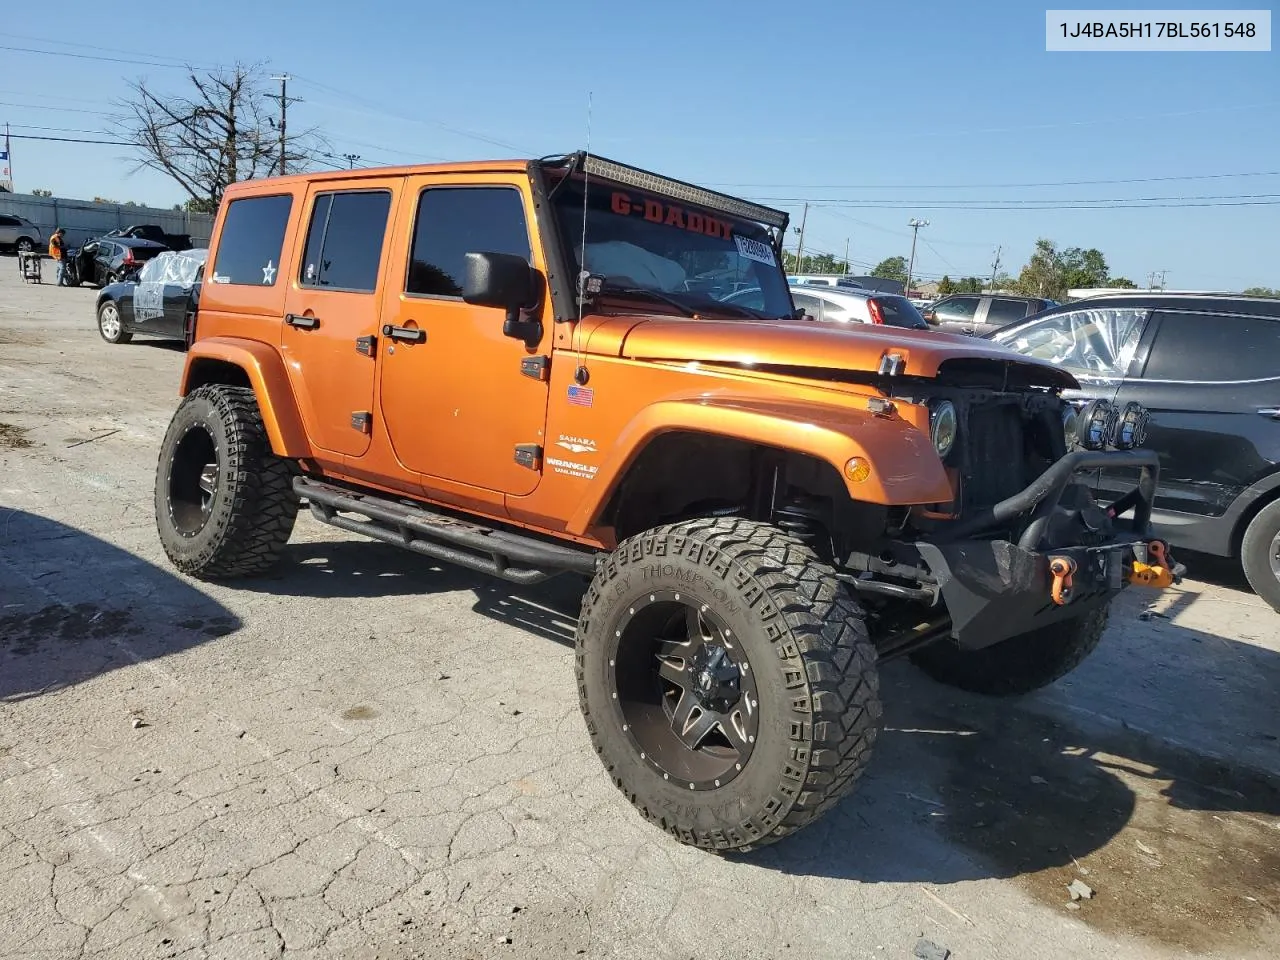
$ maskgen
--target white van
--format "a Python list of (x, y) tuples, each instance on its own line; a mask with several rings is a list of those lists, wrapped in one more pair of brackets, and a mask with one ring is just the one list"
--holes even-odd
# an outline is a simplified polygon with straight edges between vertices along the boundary
[(807, 285), (819, 285), (857, 289), (866, 289), (864, 285), (848, 277), (841, 275), (788, 275), (787, 280), (790, 285), (802, 284)]

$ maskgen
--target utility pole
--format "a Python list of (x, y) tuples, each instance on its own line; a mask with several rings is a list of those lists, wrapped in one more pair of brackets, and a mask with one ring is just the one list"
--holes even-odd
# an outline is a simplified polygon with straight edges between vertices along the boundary
[(361, 159), (361, 155), (351, 154), (349, 153), (342, 155), (342, 158), (348, 161), (349, 169), (353, 169), (356, 162)]
[(914, 218), (908, 224), (913, 230), (913, 238), (911, 252), (907, 274), (906, 286), (904, 294), (910, 296), (911, 280), (914, 264), (914, 260), (916, 252), (916, 243), (919, 227), (928, 226), (930, 221)]
[(799, 238), (796, 259), (796, 273), (803, 273), (803, 251), (805, 227), (807, 219), (807, 215), (808, 203), (806, 202), (803, 209), (801, 224), (798, 230)]
[(849, 238), (846, 238), (844, 257), (844, 267), (846, 275), (850, 273), (849, 250), (850, 243)]
[(994, 257), (992, 267), (992, 273), (990, 285), (990, 290), (994, 292), (995, 288), (995, 283), (1001, 260), (1002, 245), (997, 247)]
[(281, 91), (278, 97), (271, 97), (279, 101), (280, 109), (280, 117), (278, 125), (279, 135), (279, 175), (283, 176), (287, 173), (286, 166), (286, 154), (287, 138), (286, 134), (287, 122), (287, 108), (290, 103), (301, 102), (301, 98), (288, 98), (287, 93), (287, 81), (291, 78), (286, 74), (271, 77), (272, 80), (278, 80), (281, 84)]

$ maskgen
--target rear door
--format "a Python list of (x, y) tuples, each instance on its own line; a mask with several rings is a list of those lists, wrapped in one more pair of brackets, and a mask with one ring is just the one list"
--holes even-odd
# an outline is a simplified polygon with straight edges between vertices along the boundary
[[(1185, 515), (1187, 520), (1221, 516), (1246, 487), (1274, 471), (1280, 459), (1280, 317), (1248, 316), (1160, 311), (1153, 316), (1154, 334), (1139, 374), (1125, 380), (1116, 399), (1120, 407), (1133, 400), (1146, 406), (1152, 415), (1145, 447), (1156, 450), (1162, 459), (1156, 508)], [(1116, 487), (1115, 479), (1103, 476), (1107, 493)]]
[(978, 335), (984, 335), (1025, 318), (1029, 311), (1029, 302), (1025, 300), (992, 296), (989, 300), (985, 314), (972, 332)]
[(327, 180), (310, 185), (305, 201), (300, 252), (289, 277), (280, 337), (281, 350), (308, 434), (317, 446), (336, 454), (360, 458), (371, 443), (375, 373), (376, 341), (383, 276), (383, 254), (392, 225), (393, 199), (403, 178), (362, 178)]

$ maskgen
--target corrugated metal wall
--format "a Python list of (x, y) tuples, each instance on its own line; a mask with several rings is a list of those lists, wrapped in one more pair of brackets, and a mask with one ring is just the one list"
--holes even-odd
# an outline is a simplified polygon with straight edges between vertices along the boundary
[(0, 192), (0, 214), (21, 216), (35, 223), (41, 230), (46, 244), (54, 228), (60, 225), (66, 230), (68, 244), (75, 245), (111, 230), (138, 224), (157, 224), (167, 233), (191, 235), (193, 246), (207, 246), (211, 235), (213, 217), (207, 214), (110, 203), (95, 203), (91, 201), (56, 197), (45, 197), (5, 192)]

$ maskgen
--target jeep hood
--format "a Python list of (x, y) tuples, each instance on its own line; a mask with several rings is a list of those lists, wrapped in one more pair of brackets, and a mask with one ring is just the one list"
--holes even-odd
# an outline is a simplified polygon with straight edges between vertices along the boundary
[(831, 324), (805, 320), (763, 322), (665, 317), (633, 318), (618, 343), (618, 356), (632, 360), (676, 361), (800, 369), (858, 371), (875, 375), (885, 355), (899, 354), (903, 361), (902, 376), (931, 378), (972, 364), (1014, 365), (1035, 385), (1068, 389), (1079, 388), (1076, 379), (1067, 371), (1047, 361), (1027, 357), (989, 341), (958, 334), (861, 324)]

